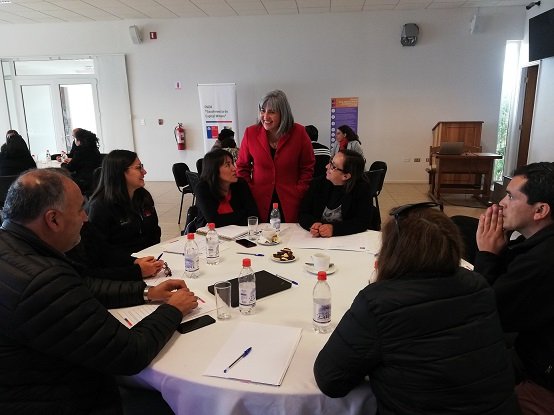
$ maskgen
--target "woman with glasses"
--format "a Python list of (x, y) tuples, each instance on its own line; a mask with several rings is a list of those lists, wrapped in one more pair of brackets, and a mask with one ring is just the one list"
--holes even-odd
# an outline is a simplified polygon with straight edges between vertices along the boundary
[(258, 216), (258, 210), (247, 183), (242, 179), (237, 177), (236, 168), (231, 154), (224, 149), (216, 149), (209, 152), (204, 156), (203, 167), (201, 177), (195, 191), (198, 214), (196, 221), (197, 228), (212, 222), (218, 227), (229, 225), (246, 225), (248, 216)]
[(370, 226), (373, 210), (369, 185), (364, 176), (365, 159), (357, 152), (350, 150), (341, 150), (327, 164), (325, 176), (313, 180), (308, 191), (302, 201), (299, 210), (299, 223), (304, 229), (309, 230), (314, 237), (326, 237), (346, 235), (357, 233), (367, 230)]
[(278, 202), (281, 216), (281, 222), (297, 222), (299, 204), (301, 199), (306, 192), (313, 175), (315, 160), (311, 142), (303, 126), (295, 123), (286, 95), (281, 90), (275, 90), (265, 95), (258, 104), (258, 123), (247, 128), (242, 141), (237, 162), (237, 174), (245, 180), (249, 185), (259, 211), (260, 221), (268, 221), (273, 202)]
[(102, 170), (99, 184), (91, 197), (89, 208), (89, 221), (100, 233), (108, 244), (115, 249), (128, 255), (160, 242), (161, 230), (158, 224), (158, 219), (152, 196), (144, 187), (144, 178), (147, 173), (136, 153), (126, 150), (114, 150), (105, 157), (102, 164)]
[(361, 143), (357, 134), (352, 128), (347, 125), (341, 125), (336, 131), (336, 140), (333, 144), (331, 148), (331, 157), (332, 157), (341, 150), (349, 149), (357, 152), (363, 155), (363, 151), (361, 145)]
[(457, 414), (476, 414), (501, 415), (520, 414), (515, 397), (513, 373), (496, 308), (494, 292), (482, 276), (459, 266), (462, 252), (461, 238), (455, 224), (441, 211), (429, 208), (429, 204), (415, 204), (392, 210), (393, 218), (386, 223), (382, 232), (382, 245), (376, 266), (376, 281), (360, 291), (349, 310), (344, 315), (315, 361), (314, 374), (319, 387), (329, 397), (343, 397), (368, 377), (378, 405), (378, 414), (442, 415)]

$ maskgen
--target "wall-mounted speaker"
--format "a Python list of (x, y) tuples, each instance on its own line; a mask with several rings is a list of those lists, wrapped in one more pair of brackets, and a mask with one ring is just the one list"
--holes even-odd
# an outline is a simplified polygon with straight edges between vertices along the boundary
[(419, 33), (419, 28), (417, 24), (413, 23), (408, 23), (403, 25), (401, 37), (401, 42), (402, 46), (415, 46)]
[(133, 44), (140, 44), (142, 43), (142, 39), (141, 35), (140, 30), (137, 25), (131, 25), (133, 26), (129, 26), (129, 33)]

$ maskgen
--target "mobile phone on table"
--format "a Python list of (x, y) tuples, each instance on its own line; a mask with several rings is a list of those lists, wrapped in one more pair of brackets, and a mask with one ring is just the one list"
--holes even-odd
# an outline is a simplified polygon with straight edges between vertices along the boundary
[(214, 323), (217, 321), (209, 315), (204, 315), (189, 321), (181, 323), (176, 330), (182, 334), (187, 333), (206, 326)]
[(257, 246), (257, 244), (247, 239), (243, 238), (241, 239), (237, 239), (235, 242), (241, 245), (246, 248), (249, 248)]

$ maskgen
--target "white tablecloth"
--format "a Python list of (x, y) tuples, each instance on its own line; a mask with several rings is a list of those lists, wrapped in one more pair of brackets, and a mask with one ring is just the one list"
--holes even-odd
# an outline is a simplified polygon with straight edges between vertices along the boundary
[[(265, 415), (276, 414), (374, 414), (376, 407), (375, 399), (368, 384), (362, 384), (343, 398), (333, 399), (322, 394), (316, 384), (313, 374), (313, 364), (318, 353), (330, 335), (316, 334), (312, 329), (312, 292), (317, 277), (305, 270), (305, 262), (310, 262), (310, 255), (318, 250), (296, 248), (292, 237), (298, 225), (286, 224), (287, 229), (282, 232), (282, 243), (272, 247), (257, 247), (246, 249), (231, 241), (222, 243), (221, 262), (217, 265), (208, 265), (201, 259), (199, 279), (185, 279), (189, 287), (201, 296), (211, 296), (206, 288), (217, 281), (237, 277), (241, 269), (242, 258), (250, 257), (254, 271), (264, 269), (296, 281), (300, 284), (285, 291), (257, 301), (255, 315), (243, 316), (234, 308), (230, 320), (222, 321), (184, 335), (176, 334), (150, 365), (136, 376), (137, 380), (145, 382), (161, 392), (171, 407), (178, 415), (255, 414)], [(202, 374), (239, 321), (247, 321), (303, 328), (300, 342), (281, 386), (272, 386), (206, 376)], [(335, 327), (341, 317), (350, 306), (357, 293), (366, 286), (373, 270), (374, 252), (362, 252), (327, 250), (337, 271), (327, 278), (332, 291), (332, 322)], [(159, 255), (162, 250), (181, 251), (185, 240), (181, 238), (170, 244), (161, 244), (147, 249), (139, 254)], [(271, 254), (284, 247), (292, 248), (297, 260), (291, 263), (277, 263), (271, 260)], [(183, 255), (164, 253), (163, 259), (169, 263), (176, 277), (183, 276)], [(379, 246), (379, 233), (367, 231), (368, 246)], [(240, 255), (237, 251), (264, 253), (263, 257)], [(201, 245), (203, 237), (197, 236)], [(210, 314), (215, 318), (215, 312)]]

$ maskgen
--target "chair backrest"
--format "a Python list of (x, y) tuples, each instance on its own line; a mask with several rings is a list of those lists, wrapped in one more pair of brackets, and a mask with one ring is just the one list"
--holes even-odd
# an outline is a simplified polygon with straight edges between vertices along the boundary
[(172, 171), (174, 176), (175, 182), (180, 191), (185, 187), (189, 185), (189, 183), (187, 177), (185, 173), (190, 170), (186, 163), (175, 163), (172, 167)]
[(375, 196), (379, 195), (383, 187), (386, 174), (387, 170), (387, 163), (383, 161), (376, 161), (371, 164), (370, 169), (369, 171), (380, 170), (382, 170), (382, 172), (379, 176), (379, 180), (377, 183)]
[(382, 182), (384, 181), (384, 177), (387, 171), (383, 169), (376, 169), (374, 170), (369, 170), (364, 173), (369, 183), (370, 189), (370, 194), (372, 198), (377, 197), (382, 187)]
[(191, 188), (192, 193), (195, 194), (196, 188), (197, 185), (200, 180), (200, 178), (199, 174), (191, 171), (187, 171), (185, 172), (187, 179), (187, 180)]
[(19, 175), (9, 175), (5, 176), (0, 176), (0, 208), (3, 208), (6, 196), (10, 186), (16, 179)]
[(196, 161), (196, 168), (199, 176), (200, 174), (201, 176), (203, 164), (203, 158), (201, 158)]

